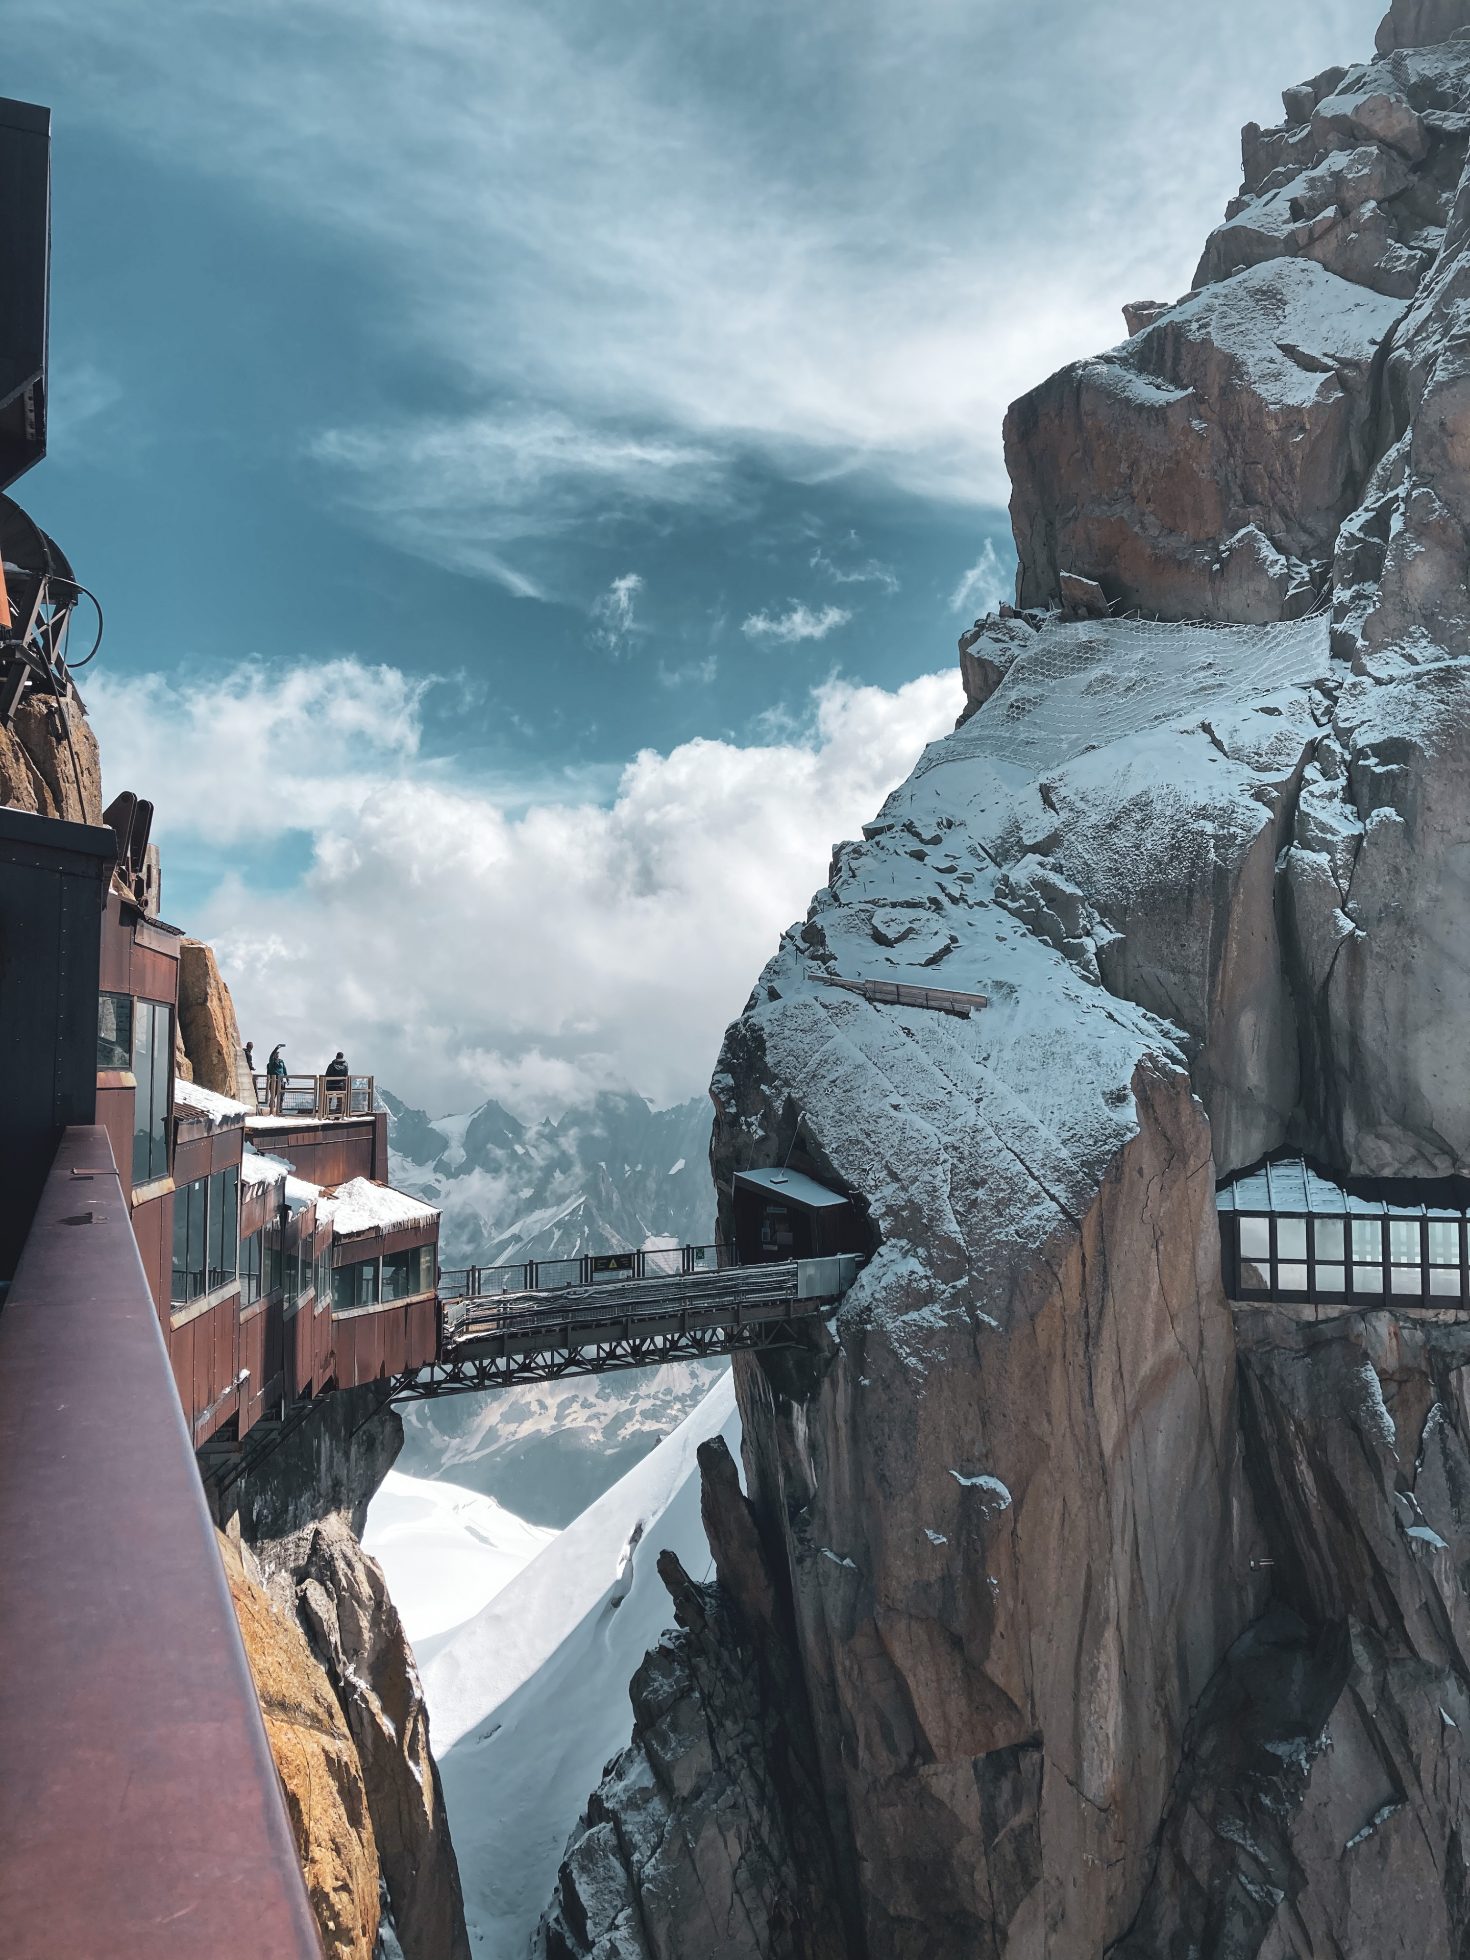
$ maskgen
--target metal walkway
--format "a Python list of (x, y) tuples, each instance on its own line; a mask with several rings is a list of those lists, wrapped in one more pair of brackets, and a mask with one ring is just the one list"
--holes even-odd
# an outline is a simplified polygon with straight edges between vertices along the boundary
[[(862, 1260), (855, 1254), (755, 1265), (701, 1266), (689, 1257), (708, 1248), (675, 1248), (668, 1254), (612, 1255), (604, 1260), (558, 1262), (579, 1268), (577, 1281), (529, 1289), (487, 1291), (445, 1301), (445, 1328), (439, 1357), (432, 1367), (396, 1380), (393, 1399), (421, 1399), (525, 1382), (549, 1380), (792, 1344), (796, 1323), (831, 1311), (856, 1278)], [(679, 1271), (647, 1271), (652, 1257), (678, 1264)], [(582, 1277), (595, 1266), (601, 1276)]]

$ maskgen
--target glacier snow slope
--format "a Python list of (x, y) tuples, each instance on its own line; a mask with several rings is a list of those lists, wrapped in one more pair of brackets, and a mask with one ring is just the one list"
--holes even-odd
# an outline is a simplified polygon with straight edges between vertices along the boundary
[(416, 1643), (474, 1950), (492, 1960), (520, 1960), (552, 1888), (565, 1843), (607, 1760), (628, 1742), (633, 1724), (625, 1684), (672, 1618), (670, 1601), (655, 1568), (658, 1551), (671, 1547), (694, 1577), (704, 1577), (712, 1565), (700, 1518), (697, 1446), (718, 1431), (739, 1459), (739, 1423), (728, 1372), (671, 1434), (552, 1541), (466, 1623)]

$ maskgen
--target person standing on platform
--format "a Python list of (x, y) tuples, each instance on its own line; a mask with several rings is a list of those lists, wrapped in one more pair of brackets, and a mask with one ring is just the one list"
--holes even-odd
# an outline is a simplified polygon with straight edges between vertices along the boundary
[(267, 1112), (276, 1116), (281, 1113), (287, 1069), (282, 1050), (284, 1044), (277, 1044), (271, 1051), (267, 1065)]

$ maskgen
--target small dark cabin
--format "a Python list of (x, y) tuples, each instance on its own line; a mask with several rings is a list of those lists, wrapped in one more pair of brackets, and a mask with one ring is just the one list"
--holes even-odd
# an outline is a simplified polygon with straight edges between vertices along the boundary
[(866, 1250), (861, 1219), (850, 1200), (796, 1169), (778, 1168), (735, 1173), (733, 1181), (733, 1213), (736, 1254), (740, 1264), (813, 1258)]

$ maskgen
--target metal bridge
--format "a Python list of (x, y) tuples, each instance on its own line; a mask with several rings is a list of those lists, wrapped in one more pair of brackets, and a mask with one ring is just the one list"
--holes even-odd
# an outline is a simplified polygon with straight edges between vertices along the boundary
[(395, 1379), (393, 1399), (425, 1398), (792, 1344), (798, 1322), (832, 1311), (856, 1277), (863, 1259), (852, 1253), (738, 1265), (727, 1246), (688, 1246), (445, 1272), (439, 1285), (445, 1324), (438, 1358), (430, 1367)]

